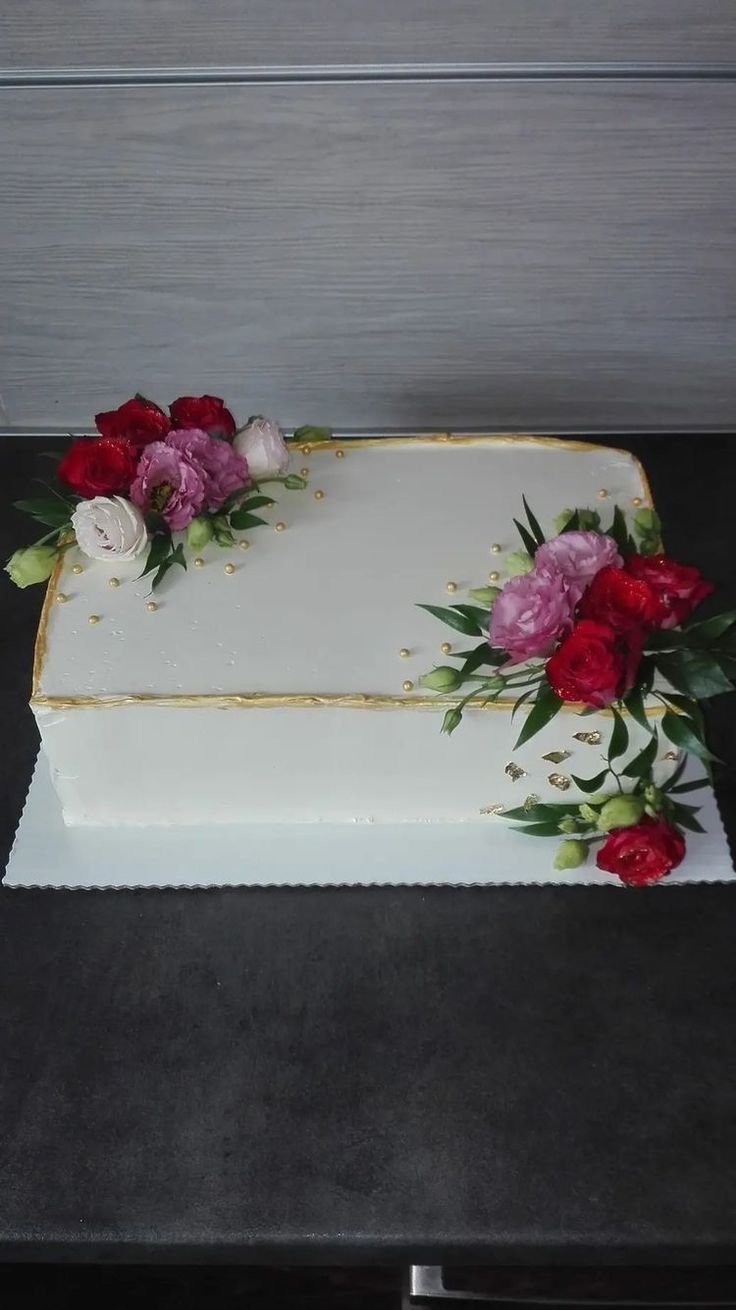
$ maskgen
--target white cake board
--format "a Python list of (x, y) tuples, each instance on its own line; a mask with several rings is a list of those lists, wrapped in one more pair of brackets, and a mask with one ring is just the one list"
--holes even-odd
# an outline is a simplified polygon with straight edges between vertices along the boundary
[[(72, 889), (254, 886), (443, 885), (588, 885), (623, 886), (617, 879), (591, 866), (558, 873), (551, 868), (555, 842), (527, 837), (493, 817), (485, 824), (334, 825), (245, 825), (176, 828), (66, 828), (44, 756), (39, 756), (5, 876), (4, 886)], [(688, 834), (688, 855), (683, 866), (658, 885), (736, 881), (715, 797), (707, 790), (694, 796), (702, 799), (701, 819), (708, 832), (704, 835)]]

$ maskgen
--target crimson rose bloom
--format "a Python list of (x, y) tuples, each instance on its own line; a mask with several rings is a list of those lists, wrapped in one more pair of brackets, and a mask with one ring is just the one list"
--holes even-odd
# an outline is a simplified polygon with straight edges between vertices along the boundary
[(167, 415), (157, 406), (151, 402), (140, 398), (132, 398), (115, 410), (97, 414), (95, 418), (95, 424), (102, 435), (108, 437), (126, 437), (135, 445), (140, 448), (156, 440), (163, 440), (171, 428), (171, 424)]
[(682, 623), (700, 602), (714, 590), (713, 584), (704, 579), (697, 568), (673, 561), (662, 553), (649, 556), (631, 555), (626, 562), (626, 570), (634, 577), (647, 583), (658, 598), (665, 615), (660, 621), (661, 628), (672, 628)]
[(685, 854), (686, 846), (682, 835), (663, 819), (645, 816), (636, 825), (617, 829), (610, 833), (597, 855), (596, 862), (599, 869), (616, 874), (624, 883), (642, 885), (659, 880), (680, 864)]
[(597, 707), (605, 706), (626, 693), (633, 684), (642, 648), (641, 636), (636, 631), (625, 635), (616, 632), (608, 625), (583, 618), (547, 662), (546, 674), (553, 691), (565, 702), (580, 702)]
[(196, 429), (206, 432), (209, 436), (230, 439), (235, 435), (236, 424), (232, 414), (225, 406), (223, 400), (214, 396), (204, 395), (199, 397), (179, 397), (170, 406), (170, 412), (174, 427), (178, 429)]
[(629, 633), (633, 631), (645, 631), (659, 625), (664, 615), (664, 609), (657, 595), (647, 581), (633, 576), (622, 568), (607, 566), (598, 572), (582, 598), (579, 609), (579, 616), (607, 624), (619, 633)]
[(138, 457), (136, 449), (126, 437), (102, 437), (96, 438), (82, 438), (74, 442), (60, 461), (57, 471), (58, 477), (80, 496), (86, 499), (101, 495), (127, 493), (136, 472)]

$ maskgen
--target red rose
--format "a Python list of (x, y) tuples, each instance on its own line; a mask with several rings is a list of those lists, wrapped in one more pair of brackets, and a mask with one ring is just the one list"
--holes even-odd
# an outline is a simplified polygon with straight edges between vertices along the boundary
[(647, 581), (638, 578), (618, 567), (606, 566), (597, 573), (581, 600), (579, 608), (579, 616), (607, 624), (619, 633), (629, 633), (633, 631), (645, 631), (659, 625), (664, 614), (664, 610), (656, 594)]
[(74, 442), (60, 461), (57, 471), (58, 477), (83, 498), (128, 492), (137, 469), (138, 455), (136, 449), (126, 437), (102, 437), (96, 438), (82, 438)]
[(697, 568), (672, 561), (664, 553), (649, 556), (633, 555), (628, 558), (625, 568), (634, 577), (647, 583), (658, 598), (664, 615), (659, 622), (662, 628), (672, 628), (682, 623), (700, 602), (714, 590), (713, 584), (704, 579)]
[(624, 883), (644, 885), (659, 880), (680, 864), (685, 855), (686, 845), (680, 833), (663, 819), (645, 816), (636, 825), (612, 831), (598, 852), (596, 860), (598, 868), (617, 875)]
[(95, 424), (102, 435), (106, 437), (126, 437), (138, 447), (142, 447), (156, 440), (163, 440), (172, 427), (168, 417), (158, 406), (147, 400), (136, 397), (126, 402), (115, 410), (97, 414), (95, 418)]
[(642, 648), (641, 638), (638, 633), (618, 634), (608, 625), (585, 619), (578, 622), (571, 633), (550, 658), (546, 666), (546, 676), (553, 690), (564, 702), (580, 702), (597, 707), (606, 706), (629, 690), (633, 683)]
[(230, 439), (235, 435), (236, 424), (232, 414), (225, 406), (223, 400), (214, 396), (205, 395), (198, 397), (179, 397), (170, 406), (170, 412), (174, 427), (180, 429), (198, 429), (207, 432), (210, 436)]

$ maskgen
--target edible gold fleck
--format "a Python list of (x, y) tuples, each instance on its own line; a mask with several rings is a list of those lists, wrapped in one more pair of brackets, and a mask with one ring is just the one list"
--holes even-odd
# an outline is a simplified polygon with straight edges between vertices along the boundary
[(551, 751), (543, 755), (541, 759), (555, 764), (559, 764), (563, 762), (571, 756), (571, 752), (564, 750), (559, 751)]
[(593, 731), (581, 732), (573, 734), (575, 740), (588, 745), (599, 745), (601, 742), (601, 733), (598, 729)]
[(548, 777), (550, 785), (562, 791), (568, 790), (570, 786), (570, 780), (567, 776), (553, 771)]
[(526, 771), (520, 766), (513, 762), (509, 762), (505, 767), (504, 773), (511, 778), (511, 780), (515, 782), (526, 775)]
[(100, 616), (95, 614), (89, 615), (88, 621), (90, 625), (95, 625), (100, 622)]

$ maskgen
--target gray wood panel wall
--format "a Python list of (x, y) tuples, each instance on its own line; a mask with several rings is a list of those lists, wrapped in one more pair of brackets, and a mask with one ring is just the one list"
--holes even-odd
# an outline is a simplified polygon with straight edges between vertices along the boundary
[(239, 412), (272, 411), (286, 424), (329, 421), (342, 429), (436, 427), (569, 431), (733, 428), (736, 410), (736, 98), (736, 6), (733, 0), (227, 0), (23, 0), (6, 0), (0, 18), (0, 177), (0, 391), (12, 426), (84, 428), (94, 412), (140, 390), (165, 400), (185, 390), (224, 393)]
[(696, 65), (729, 63), (736, 53), (735, 0), (3, 0), (1, 22), (4, 32), (2, 63), (11, 68), (151, 68), (312, 66), (359, 65), (367, 68), (385, 65), (515, 63)]

